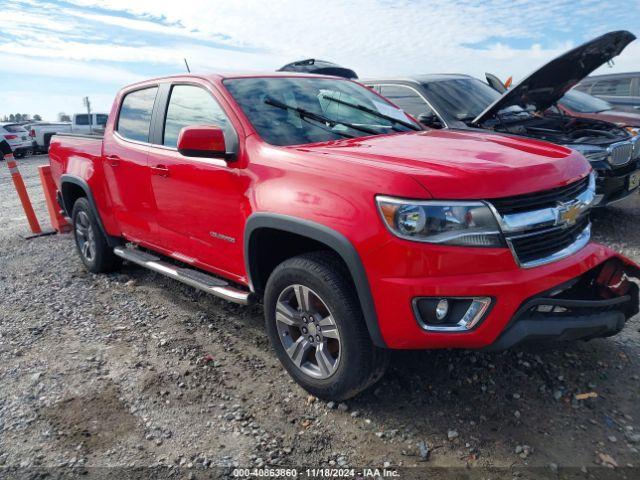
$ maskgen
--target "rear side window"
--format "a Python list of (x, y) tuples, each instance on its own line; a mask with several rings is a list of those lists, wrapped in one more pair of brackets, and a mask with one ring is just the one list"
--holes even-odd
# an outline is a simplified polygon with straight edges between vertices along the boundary
[(128, 94), (123, 99), (118, 120), (117, 130), (120, 135), (128, 139), (144, 142), (148, 142), (152, 112), (158, 87), (149, 88), (135, 91)]
[(230, 122), (222, 109), (210, 93), (200, 87), (189, 85), (176, 85), (172, 88), (166, 116), (163, 140), (164, 146), (176, 147), (179, 134), (183, 127), (193, 125), (214, 125), (223, 129), (227, 135), (230, 128)]
[(616, 96), (629, 96), (631, 89), (631, 78), (619, 78), (621, 79), (602, 80), (595, 83), (590, 92), (593, 95)]
[(5, 125), (4, 128), (7, 131), (11, 133), (25, 133), (25, 128), (19, 125)]
[(416, 118), (421, 114), (428, 113), (434, 113), (428, 105), (415, 91), (410, 88), (402, 86), (380, 85), (380, 94), (385, 97), (397, 105), (405, 111)]
[(84, 126), (85, 125), (89, 125), (89, 118), (88, 114), (78, 114), (77, 113), (75, 122), (77, 126), (78, 125)]
[(104, 126), (106, 125), (108, 117), (108, 115), (104, 114), (97, 114), (96, 117), (96, 121), (97, 125)]

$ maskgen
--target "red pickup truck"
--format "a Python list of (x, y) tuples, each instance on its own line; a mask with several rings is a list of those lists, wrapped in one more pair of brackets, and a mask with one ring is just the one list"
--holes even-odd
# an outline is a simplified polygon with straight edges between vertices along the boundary
[(594, 201), (594, 177), (588, 162), (576, 151), (538, 141), (494, 133), (426, 130), (384, 98), (356, 82), (334, 77), (287, 73), (222, 76), (185, 75), (150, 80), (124, 88), (116, 97), (103, 137), (57, 134), (51, 143), (50, 159), (61, 206), (73, 221), (75, 239), (82, 261), (91, 273), (115, 270), (124, 259), (239, 304), (263, 301), (268, 336), (282, 364), (301, 386), (323, 399), (346, 399), (374, 383), (384, 373), (389, 349), (482, 348), (502, 349), (533, 340), (587, 339), (616, 334), (638, 310), (638, 286), (627, 278), (640, 275), (637, 265), (603, 246), (590, 242), (589, 209)]

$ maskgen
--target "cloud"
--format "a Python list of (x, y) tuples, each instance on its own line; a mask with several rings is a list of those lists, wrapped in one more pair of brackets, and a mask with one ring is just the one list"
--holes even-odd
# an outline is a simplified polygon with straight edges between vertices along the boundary
[[(2, 104), (2, 116), (14, 113), (27, 113), (31, 115), (38, 114), (42, 116), (45, 120), (57, 120), (58, 113), (63, 112), (69, 114), (85, 112), (86, 108), (83, 105), (81, 95), (72, 93), (66, 94), (37, 91), (28, 93), (22, 90), (7, 90), (2, 92), (4, 97)], [(90, 96), (92, 103), (92, 111), (109, 113), (113, 98), (113, 94), (105, 94), (88, 91), (84, 92)]]
[[(45, 72), (56, 77), (123, 85), (139, 78), (183, 71), (183, 58), (187, 57), (193, 70), (200, 72), (222, 70), (272, 70), (293, 60), (310, 57), (325, 58), (353, 68), (362, 76), (395, 75), (440, 72), (460, 72), (482, 77), (486, 71), (518, 79), (571, 47), (606, 31), (624, 27), (633, 29), (640, 12), (640, 2), (610, 2), (605, 6), (601, 0), (520, 0), (487, 0), (483, 2), (456, 0), (279, 0), (262, 1), (212, 0), (171, 1), (165, 0), (27, 0), (2, 5), (3, 29), (0, 33), (0, 53), (6, 61), (1, 69), (8, 72)], [(640, 64), (640, 48), (633, 44), (617, 60), (613, 71), (636, 70)]]
[(40, 74), (48, 77), (81, 79), (93, 82), (106, 83), (121, 85), (125, 83), (132, 83), (145, 79), (143, 75), (136, 74), (128, 70), (112, 66), (47, 58), (33, 58), (26, 56), (4, 53), (0, 52), (0, 72), (22, 75), (29, 75)]

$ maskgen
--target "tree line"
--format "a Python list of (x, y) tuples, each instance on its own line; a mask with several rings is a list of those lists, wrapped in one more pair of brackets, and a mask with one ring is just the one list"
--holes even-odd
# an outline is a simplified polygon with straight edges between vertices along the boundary
[[(41, 115), (35, 113), (32, 117), (30, 114), (23, 113), (23, 114), (18, 113), (14, 114), (4, 115), (0, 120), (0, 121), (5, 122), (15, 122), (38, 121), (42, 121)], [(71, 116), (63, 112), (58, 113), (58, 121), (65, 122), (71, 122)]]
[(3, 122), (12, 122), (31, 121), (29, 120), (37, 121), (41, 121), (42, 117), (38, 114), (32, 116), (29, 114), (24, 113), (24, 114), (17, 113), (15, 114), (5, 115), (2, 119)]

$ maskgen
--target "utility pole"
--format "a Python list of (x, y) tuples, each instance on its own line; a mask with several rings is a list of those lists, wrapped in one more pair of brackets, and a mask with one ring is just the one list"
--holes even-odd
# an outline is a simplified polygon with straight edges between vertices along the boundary
[(87, 110), (89, 126), (89, 132), (92, 132), (93, 128), (92, 127), (91, 108), (91, 104), (88, 96), (83, 97), (83, 104), (86, 106)]

